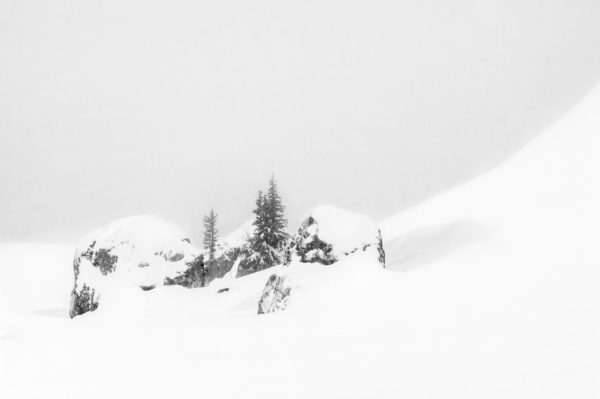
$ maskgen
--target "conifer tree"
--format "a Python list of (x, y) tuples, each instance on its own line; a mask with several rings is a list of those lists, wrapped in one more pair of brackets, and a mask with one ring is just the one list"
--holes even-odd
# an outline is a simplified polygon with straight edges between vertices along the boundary
[(255, 271), (270, 267), (283, 261), (285, 247), (287, 243), (288, 235), (285, 231), (287, 225), (287, 221), (284, 216), (285, 207), (282, 203), (277, 187), (276, 180), (272, 177), (269, 183), (269, 188), (266, 193), (259, 191), (254, 212), (255, 218), (253, 223), (254, 229), (254, 233), (249, 243), (252, 254), (250, 257), (248, 266)]
[(287, 244), (288, 235), (285, 230), (287, 226), (287, 220), (284, 215), (285, 209), (278, 191), (277, 184), (274, 177), (272, 176), (269, 182), (269, 188), (266, 197), (266, 208), (268, 228), (266, 241), (268, 246), (279, 251)]
[(255, 218), (253, 222), (254, 232), (253, 236), (251, 238), (251, 246), (254, 251), (258, 251), (264, 241), (264, 232), (266, 228), (266, 214), (265, 197), (261, 189), (259, 192), (255, 203), (256, 207), (253, 212), (255, 214)]
[(209, 255), (209, 261), (213, 261), (215, 256), (217, 242), (218, 238), (217, 219), (217, 214), (211, 209), (210, 213), (204, 217), (203, 223), (204, 225), (204, 237), (203, 241), (204, 247), (208, 251)]
[(252, 253), (250, 261), (251, 263), (251, 269), (257, 270), (261, 270), (261, 265), (268, 261), (268, 250), (266, 242), (266, 232), (268, 228), (267, 221), (266, 202), (266, 198), (262, 191), (259, 191), (256, 201), (256, 207), (253, 212), (255, 214), (255, 218), (253, 222), (254, 233), (250, 239), (249, 245)]

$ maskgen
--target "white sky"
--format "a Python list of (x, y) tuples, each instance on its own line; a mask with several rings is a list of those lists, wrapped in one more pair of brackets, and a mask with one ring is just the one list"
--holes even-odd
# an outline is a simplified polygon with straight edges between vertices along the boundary
[(248, 220), (257, 192), (275, 172), (288, 207), (292, 227), (309, 207), (326, 202), (381, 218), (497, 164), (573, 104), (596, 84), (600, 71), (600, 3), (596, 0), (552, 0), (286, 1), (162, 1), (0, 0), (0, 240), (71, 240), (117, 217), (154, 212), (200, 235), (201, 216), (213, 206), (220, 215), (223, 233)]

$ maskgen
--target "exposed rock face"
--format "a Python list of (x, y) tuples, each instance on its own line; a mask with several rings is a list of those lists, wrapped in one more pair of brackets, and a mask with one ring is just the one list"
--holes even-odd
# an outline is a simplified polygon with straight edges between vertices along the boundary
[(314, 209), (303, 221), (295, 238), (293, 245), (295, 254), (299, 257), (301, 262), (310, 263), (317, 262), (326, 265), (334, 263), (342, 258), (358, 251), (366, 251), (370, 249), (376, 249), (376, 255), (380, 264), (385, 267), (385, 255), (381, 234), (375, 223), (365, 216), (346, 211), (332, 206), (321, 206)]
[(151, 216), (139, 216), (116, 221), (86, 236), (78, 245), (73, 264), (75, 280), (71, 296), (70, 316), (74, 317), (96, 309), (100, 305), (103, 296), (108, 294), (112, 287), (118, 286), (127, 289), (147, 291), (164, 284), (178, 284), (190, 287), (194, 284), (192, 271), (201, 252), (191, 244), (184, 233), (175, 226), (157, 217)]
[(329, 265), (337, 261), (337, 259), (333, 254), (333, 248), (331, 244), (324, 241), (319, 237), (319, 228), (318, 223), (313, 216), (308, 216), (302, 223), (298, 231), (298, 234), (296, 240), (296, 253), (300, 258), (301, 262), (310, 263), (317, 262), (325, 265)]
[(286, 275), (273, 274), (269, 278), (266, 284), (258, 304), (258, 314), (270, 313), (282, 310), (284, 310), (287, 306), (290, 295), (292, 291), (292, 287), (290, 286)]

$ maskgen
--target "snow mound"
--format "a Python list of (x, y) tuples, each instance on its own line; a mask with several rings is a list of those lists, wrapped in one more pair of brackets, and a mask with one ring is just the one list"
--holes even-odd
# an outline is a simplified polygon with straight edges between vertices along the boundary
[(146, 257), (152, 255), (157, 252), (166, 252), (185, 248), (189, 243), (189, 239), (185, 233), (177, 226), (164, 220), (157, 216), (151, 215), (143, 215), (119, 219), (108, 224), (86, 235), (78, 244), (77, 248), (88, 248), (94, 241), (98, 243), (115, 246), (117, 244), (130, 243), (130, 256)]
[(296, 242), (296, 250), (303, 262), (317, 262), (325, 264), (330, 264), (357, 251), (363, 251), (376, 248), (378, 253), (383, 253), (379, 230), (376, 224), (368, 217), (329, 205), (323, 205), (315, 208), (305, 217), (298, 231)]
[(176, 226), (155, 216), (136, 216), (118, 220), (85, 236), (78, 245), (73, 263), (75, 282), (71, 297), (71, 317), (96, 309), (101, 297), (122, 290), (149, 290), (183, 276), (200, 253), (190, 242), (186, 234)]

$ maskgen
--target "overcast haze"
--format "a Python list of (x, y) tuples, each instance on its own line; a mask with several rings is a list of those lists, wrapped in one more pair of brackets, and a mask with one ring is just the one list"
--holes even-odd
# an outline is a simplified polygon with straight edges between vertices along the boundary
[(596, 84), (600, 71), (600, 4), (597, 0), (561, 1), (295, 1), (0, 1), (0, 240), (68, 241), (116, 218), (141, 213), (158, 214), (200, 235), (201, 216), (213, 206), (219, 214), (223, 233), (250, 219), (257, 190), (265, 186), (272, 172), (279, 181), (292, 226), (308, 208), (324, 202), (383, 218), (498, 163), (568, 109)]

